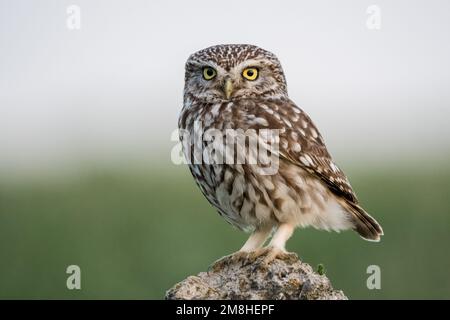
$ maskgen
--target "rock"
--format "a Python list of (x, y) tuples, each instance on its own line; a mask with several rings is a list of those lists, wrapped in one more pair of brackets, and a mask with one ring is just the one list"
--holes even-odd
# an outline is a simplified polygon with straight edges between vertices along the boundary
[(257, 258), (245, 257), (237, 255), (225, 257), (213, 264), (207, 272), (202, 272), (195, 276), (190, 276), (167, 291), (165, 298), (169, 300), (216, 299), (234, 299), (238, 300), (259, 299), (264, 300), (285, 299), (320, 300), (348, 300), (342, 291), (333, 289), (329, 279), (324, 275), (320, 275), (313, 270), (311, 266), (300, 261), (296, 254), (290, 253), (276, 259), (268, 265), (262, 263), (261, 257)]

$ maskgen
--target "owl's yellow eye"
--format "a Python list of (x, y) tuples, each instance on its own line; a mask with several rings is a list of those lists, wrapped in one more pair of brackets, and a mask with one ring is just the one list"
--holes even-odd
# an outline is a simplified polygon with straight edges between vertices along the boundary
[(251, 67), (243, 70), (242, 74), (245, 79), (252, 81), (257, 79), (258, 75), (258, 69), (253, 67)]
[(216, 75), (216, 70), (210, 67), (205, 67), (203, 70), (203, 76), (205, 80), (209, 80), (213, 79)]

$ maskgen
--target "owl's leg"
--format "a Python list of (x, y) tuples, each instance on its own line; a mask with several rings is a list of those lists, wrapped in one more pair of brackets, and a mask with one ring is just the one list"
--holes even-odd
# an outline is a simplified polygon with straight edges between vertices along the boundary
[(268, 246), (254, 252), (254, 257), (264, 256), (263, 261), (262, 259), (263, 264), (268, 264), (277, 258), (281, 258), (285, 257), (289, 255), (285, 249), (285, 245), (288, 239), (292, 236), (295, 226), (291, 224), (285, 223), (280, 225), (275, 233), (272, 238)]
[(229, 255), (223, 257), (213, 263), (211, 267), (212, 269), (216, 268), (220, 268), (224, 264), (226, 264), (235, 261), (242, 260), (246, 260), (256, 250), (260, 249), (269, 236), (272, 230), (272, 226), (266, 226), (268, 227), (260, 228), (256, 229), (250, 236), (244, 245), (240, 250)]
[(291, 224), (285, 223), (286, 224), (281, 224), (278, 228), (271, 240), (268, 247), (278, 248), (281, 251), (285, 252), (285, 245), (287, 241), (292, 235), (295, 227)]
[(270, 227), (266, 227), (255, 230), (250, 236), (244, 245), (238, 252), (249, 252), (253, 251), (262, 247), (262, 246), (269, 236), (272, 230), (272, 229), (271, 225)]

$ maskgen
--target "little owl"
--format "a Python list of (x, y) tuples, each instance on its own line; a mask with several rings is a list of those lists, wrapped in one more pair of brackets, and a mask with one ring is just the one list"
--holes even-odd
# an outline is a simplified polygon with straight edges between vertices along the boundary
[[(383, 232), (381, 227), (359, 204), (356, 196), (346, 176), (333, 161), (318, 130), (308, 115), (289, 99), (285, 77), (279, 61), (275, 55), (254, 45), (233, 45), (212, 46), (192, 54), (186, 62), (185, 72), (184, 105), (179, 118), (180, 138), (193, 177), (207, 199), (229, 223), (252, 234), (238, 253), (243, 254), (265, 255), (264, 261), (268, 262), (285, 253), (285, 244), (296, 227), (310, 226), (320, 229), (340, 231), (353, 228), (364, 240), (379, 241)], [(226, 132), (236, 131), (245, 132), (256, 132), (268, 129), (277, 131), (278, 136), (274, 139), (265, 139), (263, 135), (256, 135), (258, 146), (266, 149), (271, 156), (277, 156), (277, 171), (264, 174), (260, 165), (246, 161), (238, 161), (233, 153), (248, 149), (249, 154), (255, 154), (255, 146), (246, 141), (224, 148), (218, 146), (208, 155), (232, 154), (232, 161), (215, 161), (220, 157), (207, 156), (203, 149), (220, 140), (227, 141)], [(208, 139), (201, 136), (201, 132), (211, 131), (223, 133), (223, 139)], [(267, 247), (262, 247), (273, 231), (273, 236)], [(251, 155), (244, 158), (249, 161)]]

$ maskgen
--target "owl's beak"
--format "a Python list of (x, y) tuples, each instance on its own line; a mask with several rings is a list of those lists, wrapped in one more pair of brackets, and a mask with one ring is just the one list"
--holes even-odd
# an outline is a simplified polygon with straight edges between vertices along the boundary
[(224, 87), (224, 92), (227, 100), (230, 99), (233, 89), (233, 85), (231, 79), (226, 79), (226, 81)]

